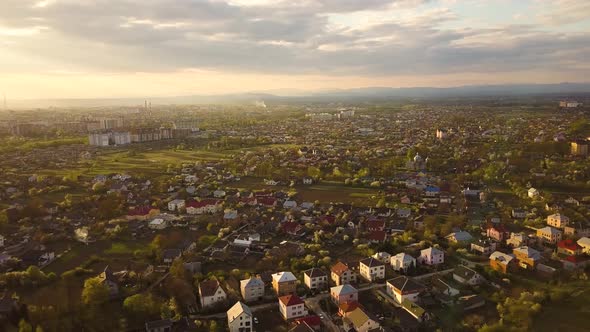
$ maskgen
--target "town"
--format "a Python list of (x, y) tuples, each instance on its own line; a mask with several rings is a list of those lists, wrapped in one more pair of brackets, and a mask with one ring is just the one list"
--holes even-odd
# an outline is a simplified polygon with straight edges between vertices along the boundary
[(305, 331), (526, 331), (587, 330), (590, 326), (590, 288), (587, 281), (590, 268), (590, 111), (588, 99), (514, 98), (497, 99), (492, 97), (364, 103), (258, 103), (238, 105), (157, 105), (148, 100), (139, 106), (21, 110), (0, 112), (0, 319), (5, 331), (229, 331), (234, 332)]

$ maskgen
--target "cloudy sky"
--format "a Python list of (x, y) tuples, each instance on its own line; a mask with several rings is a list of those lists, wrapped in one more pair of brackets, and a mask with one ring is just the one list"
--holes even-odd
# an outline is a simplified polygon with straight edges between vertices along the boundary
[(471, 84), (579, 82), (590, 80), (590, 0), (301, 0), (297, 1), (269, 0), (0, 0), (0, 90), (11, 98), (82, 97), (140, 97), (263, 91), (313, 90), (373, 86), (453, 86)]

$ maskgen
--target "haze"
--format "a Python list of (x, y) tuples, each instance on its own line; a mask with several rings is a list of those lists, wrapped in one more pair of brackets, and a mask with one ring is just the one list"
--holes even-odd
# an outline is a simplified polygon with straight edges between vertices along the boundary
[(441, 87), (474, 84), (582, 82), (590, 75), (590, 2), (583, 0), (462, 1), (440, 0), (308, 0), (304, 1), (242, 0), (175, 1), (153, 0), (1, 0), (0, 5), (0, 92), (5, 92), (11, 99), (164, 96), (279, 90), (285, 92), (376, 86), (404, 87), (413, 86)]

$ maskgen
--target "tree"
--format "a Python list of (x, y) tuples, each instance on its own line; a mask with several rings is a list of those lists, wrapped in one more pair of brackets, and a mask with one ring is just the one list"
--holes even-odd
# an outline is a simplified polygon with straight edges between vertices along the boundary
[(18, 326), (19, 327), (18, 331), (21, 332), (33, 332), (32, 325), (23, 319), (21, 319)]
[(157, 302), (153, 297), (152, 294), (147, 294), (139, 293), (126, 298), (123, 303), (123, 307), (126, 312), (131, 316), (141, 321), (145, 321), (148, 317), (157, 315), (160, 311), (160, 307)]
[(82, 293), (82, 300), (84, 304), (91, 306), (95, 306), (100, 305), (108, 301), (110, 296), (110, 292), (108, 287), (97, 277), (93, 277), (95, 278), (90, 278), (85, 281), (84, 286)]

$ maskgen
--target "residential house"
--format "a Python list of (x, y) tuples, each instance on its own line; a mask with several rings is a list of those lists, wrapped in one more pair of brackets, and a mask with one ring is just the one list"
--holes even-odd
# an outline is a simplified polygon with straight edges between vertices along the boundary
[(582, 247), (572, 239), (564, 239), (566, 240), (559, 241), (557, 244), (557, 253), (570, 256), (574, 256), (582, 254)]
[(512, 233), (511, 235), (510, 233), (510, 238), (506, 240), (506, 244), (511, 247), (514, 248), (523, 246), (528, 244), (528, 240), (527, 236), (523, 233)]
[(485, 256), (489, 255), (496, 250), (496, 242), (491, 241), (487, 239), (480, 239), (470, 244), (472, 245), (470, 245), (472, 252), (476, 252), (480, 254)]
[(324, 270), (317, 268), (314, 268), (304, 271), (304, 283), (310, 290), (315, 291), (320, 291), (326, 289), (328, 285), (328, 278), (326, 273)]
[(186, 203), (185, 200), (181, 199), (174, 199), (168, 203), (168, 210), (171, 211), (179, 211), (185, 208), (186, 207)]
[(455, 268), (452, 275), (454, 280), (462, 284), (473, 286), (481, 284), (484, 280), (483, 276), (474, 270), (468, 267), (463, 265), (459, 265), (459, 266)]
[(521, 209), (513, 209), (511, 212), (512, 217), (516, 219), (522, 219), (526, 218), (527, 214), (527, 213), (525, 210)]
[(283, 208), (286, 209), (293, 209), (297, 207), (297, 202), (293, 200), (286, 200), (283, 204)]
[(109, 266), (107, 265), (103, 271), (98, 275), (98, 279), (99, 279), (101, 283), (105, 284), (109, 290), (110, 296), (113, 297), (117, 296), (119, 292), (119, 284), (117, 279), (114, 275)]
[(495, 251), (489, 256), (490, 262), (490, 267), (495, 270), (504, 273), (506, 273), (513, 269), (516, 264), (516, 260), (514, 255), (506, 254), (499, 251)]
[(359, 263), (359, 273), (361, 277), (368, 281), (373, 282), (379, 280), (383, 280), (385, 277), (385, 264), (382, 262), (372, 257), (363, 259)]
[(161, 218), (155, 218), (148, 223), (148, 227), (153, 230), (162, 230), (166, 228), (167, 228), (168, 224), (167, 221)]
[(564, 234), (573, 237), (577, 238), (584, 237), (589, 237), (590, 235), (590, 226), (588, 226), (588, 224), (580, 222), (576, 222), (578, 223), (571, 223), (567, 226), (564, 227)]
[(164, 249), (162, 252), (162, 257), (163, 263), (167, 265), (171, 265), (174, 261), (176, 259), (182, 256), (182, 250), (180, 249), (173, 248), (169, 249)]
[(384, 263), (388, 263), (390, 262), (391, 256), (389, 253), (385, 252), (376, 252), (372, 257)]
[(272, 285), (275, 292), (278, 296), (281, 296), (289, 294), (295, 294), (297, 285), (297, 278), (290, 272), (279, 272), (272, 275)]
[(473, 240), (473, 236), (469, 233), (465, 231), (457, 231), (459, 232), (454, 232), (446, 236), (445, 238), (451, 243), (463, 244), (464, 245), (469, 243)]
[(392, 257), (391, 258), (390, 263), (392, 267), (395, 271), (399, 271), (408, 272), (408, 269), (417, 267), (416, 266), (416, 259), (410, 255), (405, 253), (399, 253)]
[(386, 284), (387, 290), (387, 294), (394, 298), (397, 303), (401, 304), (405, 298), (413, 302), (417, 302), (419, 294), (426, 290), (426, 287), (410, 278), (405, 276), (400, 276), (395, 278), (388, 280)]
[(223, 303), (227, 300), (227, 294), (221, 286), (218, 280), (214, 279), (210, 280), (206, 280), (199, 283), (198, 292), (199, 290), (200, 302), (202, 309), (210, 308)]
[(536, 235), (545, 242), (548, 243), (555, 244), (562, 239), (562, 232), (559, 230), (550, 226), (548, 226), (538, 229)]
[(411, 301), (407, 299), (404, 299), (401, 304), (402, 308), (411, 315), (419, 322), (421, 322), (430, 318), (430, 315), (420, 306), (414, 302)]
[(581, 237), (576, 243), (582, 247), (582, 252), (588, 254), (590, 254), (590, 238), (586, 237)]
[(289, 320), (297, 318), (307, 316), (307, 311), (305, 307), (304, 301), (295, 294), (290, 294), (292, 295), (287, 295), (279, 297), (279, 310), (282, 316), (285, 320)]
[(474, 309), (482, 307), (485, 305), (485, 298), (480, 295), (476, 294), (472, 294), (474, 295), (468, 295), (460, 297), (459, 296), (458, 302), (459, 306), (463, 308), (463, 311), (473, 310)]
[(411, 216), (411, 209), (407, 208), (400, 208), (398, 209), (397, 209), (396, 213), (398, 217), (407, 219), (408, 218)]
[(489, 224), (486, 230), (486, 235), (490, 238), (495, 240), (499, 242), (501, 242), (507, 239), (510, 235), (510, 233), (503, 224)]
[(330, 296), (333, 302), (338, 305), (348, 302), (354, 302), (358, 301), (358, 290), (349, 284), (345, 284), (338, 286), (332, 287), (330, 290)]
[(527, 194), (529, 198), (534, 199), (538, 198), (540, 195), (539, 191), (538, 190), (534, 188), (530, 188), (527, 193)]
[(445, 297), (438, 297), (441, 299), (445, 299), (444, 302), (447, 303), (453, 303), (451, 298), (456, 296), (460, 294), (460, 290), (456, 283), (452, 281), (448, 281), (440, 277), (434, 277), (432, 283), (432, 288), (439, 294), (441, 294)]
[(341, 262), (337, 262), (334, 266), (331, 267), (331, 278), (333, 282), (337, 285), (341, 285), (345, 284), (356, 283), (357, 279), (356, 273), (350, 269), (347, 265)]
[(228, 329), (231, 332), (249, 332), (253, 331), (253, 315), (251, 309), (246, 305), (239, 301), (227, 311)]
[(535, 268), (542, 257), (541, 256), (540, 252), (530, 247), (526, 246), (521, 246), (523, 247), (514, 248), (513, 253), (518, 263), (521, 268), (528, 269)]
[(250, 279), (245, 279), (240, 281), (240, 289), (243, 300), (246, 302), (260, 301), (264, 297), (265, 291), (265, 285), (263, 281), (259, 278), (253, 277), (248, 278)]
[(418, 261), (420, 264), (429, 265), (434, 265), (443, 264), (444, 262), (444, 253), (443, 251), (433, 247), (432, 247), (425, 249), (421, 250), (420, 256), (418, 257)]
[(556, 213), (556, 214), (549, 215), (547, 218), (547, 225), (552, 227), (559, 228), (563, 228), (569, 224), (569, 218), (566, 216), (560, 213)]
[(346, 314), (343, 320), (344, 325), (350, 330), (358, 332), (363, 332), (376, 331), (380, 329), (380, 325), (377, 319), (371, 316), (359, 307)]

